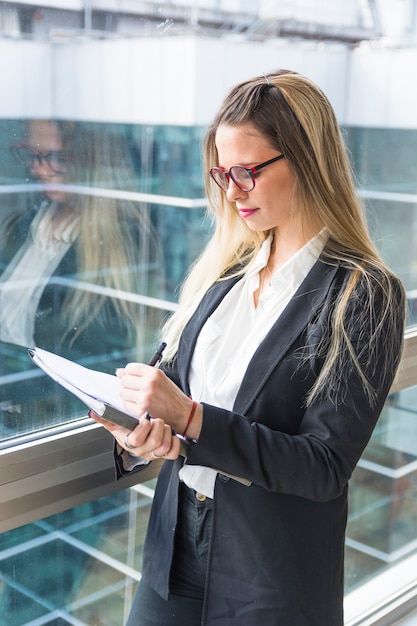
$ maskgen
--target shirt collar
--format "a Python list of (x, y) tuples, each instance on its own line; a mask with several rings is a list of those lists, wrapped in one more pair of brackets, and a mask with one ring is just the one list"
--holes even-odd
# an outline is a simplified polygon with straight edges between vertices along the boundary
[[(311, 239), (301, 248), (286, 261), (286, 263), (276, 270), (272, 276), (271, 281), (271, 287), (276, 288), (284, 282), (291, 288), (297, 288), (308, 274), (310, 270), (318, 259), (323, 249), (328, 238), (328, 231), (324, 227), (318, 234)], [(262, 268), (266, 266), (269, 258), (273, 239), (271, 234), (263, 243), (248, 272), (248, 276), (252, 276), (259, 273)]]

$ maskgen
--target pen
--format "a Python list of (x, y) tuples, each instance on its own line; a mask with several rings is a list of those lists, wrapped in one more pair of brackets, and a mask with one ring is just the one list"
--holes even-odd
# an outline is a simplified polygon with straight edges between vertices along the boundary
[[(172, 435), (176, 436), (180, 439), (181, 443), (180, 454), (186, 457), (188, 453), (190, 446), (196, 441), (188, 437), (185, 437), (176, 433), (174, 429), (171, 426)], [(164, 342), (162, 342), (155, 352), (148, 364), (150, 366), (156, 367), (162, 358), (162, 354), (167, 344)], [(149, 412), (145, 412), (145, 417), (148, 421), (152, 418)]]
[[(164, 342), (162, 342), (155, 352), (148, 364), (150, 366), (154, 367), (158, 365), (162, 358), (162, 354), (167, 344)], [(151, 419), (149, 412), (146, 412), (145, 416), (147, 420)]]
[(162, 342), (155, 352), (148, 364), (150, 366), (155, 366), (159, 363), (162, 358), (162, 354), (167, 344), (164, 342)]

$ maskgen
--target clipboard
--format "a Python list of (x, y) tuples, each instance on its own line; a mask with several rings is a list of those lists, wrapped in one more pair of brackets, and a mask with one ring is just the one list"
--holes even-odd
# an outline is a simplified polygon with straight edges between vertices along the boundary
[[(79, 399), (97, 414), (104, 419), (130, 430), (134, 429), (138, 423), (138, 418), (124, 409), (123, 403), (119, 396), (120, 382), (117, 376), (91, 369), (48, 351), (40, 348), (29, 348), (28, 353), (31, 360), (56, 382)], [(180, 455), (186, 458), (194, 441), (175, 432), (176, 437), (180, 439)], [(251, 481), (235, 476), (221, 470), (216, 471), (246, 486), (251, 486)]]
[[(91, 369), (48, 351), (40, 348), (29, 348), (28, 353), (32, 361), (46, 373), (52, 379), (83, 402), (89, 408), (102, 418), (132, 431), (138, 424), (138, 418), (125, 410), (119, 395), (120, 382), (117, 376)], [(180, 454), (186, 458), (192, 441), (177, 434), (176, 435), (181, 441)]]

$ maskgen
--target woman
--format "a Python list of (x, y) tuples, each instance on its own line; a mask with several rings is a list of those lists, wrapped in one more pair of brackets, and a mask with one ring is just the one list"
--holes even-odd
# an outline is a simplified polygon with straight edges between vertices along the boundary
[[(208, 194), (215, 221), (215, 234), (184, 284), (179, 309), (163, 331), (168, 345), (162, 369), (131, 362), (119, 374), (125, 408), (139, 416), (151, 413), (131, 432), (105, 422), (116, 439), (120, 475), (159, 456), (167, 459), (160, 472), (144, 552), (143, 574), (127, 626), (175, 625), (246, 626), (339, 626), (343, 624), (343, 562), (348, 480), (372, 432), (390, 388), (401, 354), (405, 304), (402, 286), (382, 262), (369, 237), (334, 112), (325, 96), (310, 80), (293, 72), (282, 71), (243, 82), (230, 91), (206, 136), (205, 149)], [(185, 461), (179, 454), (179, 442), (170, 428), (192, 439)]]

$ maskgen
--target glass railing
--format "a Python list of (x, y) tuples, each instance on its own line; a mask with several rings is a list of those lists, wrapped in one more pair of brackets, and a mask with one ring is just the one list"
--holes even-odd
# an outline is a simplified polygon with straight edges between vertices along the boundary
[(396, 616), (400, 616), (406, 603), (410, 610), (417, 605), (417, 580), (416, 575), (417, 551), (417, 385), (417, 328), (410, 328), (406, 333), (404, 354), (396, 380), (371, 439), (356, 467), (350, 483), (349, 500), (349, 511), (346, 540), (346, 624), (350, 626), (394, 623)]
[(140, 578), (143, 544), (153, 492), (153, 482), (128, 489), (40, 520), (22, 528), (4, 533), (0, 536), (0, 564), (1, 574), (0, 597), (0, 625), (5, 626), (20, 626), (32, 624), (77, 625), (105, 624), (109, 626), (119, 626), (125, 622), (137, 582)]

